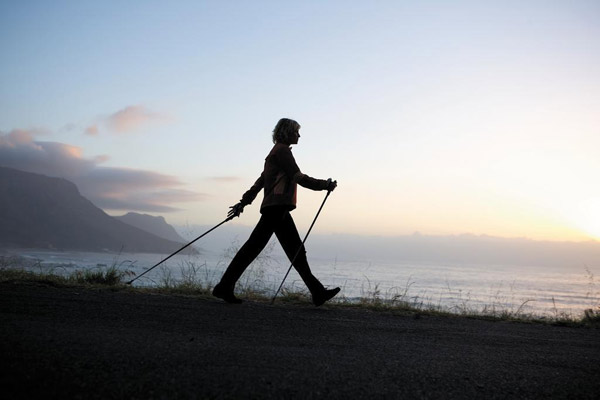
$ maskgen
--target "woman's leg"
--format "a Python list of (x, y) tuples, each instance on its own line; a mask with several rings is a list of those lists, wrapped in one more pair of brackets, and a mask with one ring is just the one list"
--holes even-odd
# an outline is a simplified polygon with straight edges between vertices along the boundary
[(273, 233), (278, 221), (282, 217), (282, 212), (266, 212), (262, 214), (260, 219), (249, 238), (238, 251), (232, 260), (220, 281), (219, 285), (220, 289), (232, 293), (236, 283), (243, 273), (252, 262), (257, 257), (267, 244)]
[[(311, 272), (306, 256), (306, 252), (301, 240), (294, 222), (289, 212), (287, 210), (275, 228), (275, 233), (285, 252), (290, 261), (298, 272), (313, 296), (322, 293), (325, 289), (319, 280)], [(296, 256), (295, 260), (292, 259)]]

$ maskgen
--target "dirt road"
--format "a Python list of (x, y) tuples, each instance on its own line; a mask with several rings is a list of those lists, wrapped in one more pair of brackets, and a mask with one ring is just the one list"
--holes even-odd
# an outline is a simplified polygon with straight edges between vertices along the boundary
[(337, 308), (249, 303), (230, 305), (214, 299), (79, 288), (60, 288), (37, 283), (0, 283), (0, 382), (3, 398), (315, 398), (437, 398), (442, 399), (513, 398), (595, 398), (600, 392), (600, 330), (429, 316), (416, 317)]

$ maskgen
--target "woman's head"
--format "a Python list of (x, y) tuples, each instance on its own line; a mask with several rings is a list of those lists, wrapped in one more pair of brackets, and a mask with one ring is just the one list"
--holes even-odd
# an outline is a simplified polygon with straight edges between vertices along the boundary
[(299, 137), (300, 137), (299, 133), (300, 125), (296, 121), (286, 118), (281, 118), (278, 122), (273, 131), (273, 142), (275, 143), (296, 144)]

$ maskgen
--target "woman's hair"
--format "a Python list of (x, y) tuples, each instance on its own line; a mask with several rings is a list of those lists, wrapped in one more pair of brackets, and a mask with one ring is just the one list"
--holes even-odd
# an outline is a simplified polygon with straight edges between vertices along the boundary
[(285, 118), (281, 118), (278, 122), (273, 131), (272, 139), (274, 144), (279, 142), (284, 143), (289, 143), (289, 139), (291, 134), (296, 133), (300, 129), (300, 125), (295, 121), (291, 119)]

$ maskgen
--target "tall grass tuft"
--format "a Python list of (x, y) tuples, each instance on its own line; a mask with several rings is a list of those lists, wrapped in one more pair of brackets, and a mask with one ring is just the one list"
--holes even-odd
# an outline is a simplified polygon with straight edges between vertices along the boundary
[(123, 283), (123, 278), (129, 274), (125, 271), (121, 271), (114, 265), (107, 268), (101, 268), (90, 270), (77, 270), (68, 278), (78, 284), (112, 285), (118, 285)]
[[(66, 273), (67, 267), (72, 267), (72, 265), (43, 265), (40, 260), (28, 260), (21, 257), (0, 257), (0, 281), (16, 281), (20, 280), (29, 281), (36, 281), (56, 285), (84, 284), (112, 286), (119, 285), (123, 283), (124, 278), (135, 275), (132, 271), (125, 268), (132, 266), (134, 262), (128, 261), (118, 262), (118, 254), (110, 266), (99, 264), (94, 268), (81, 270), (82, 269), (75, 270), (74, 272)], [(32, 271), (37, 269), (39, 272)]]
[(588, 291), (585, 297), (589, 299), (591, 308), (585, 310), (584, 313), (583, 322), (587, 324), (596, 326), (600, 326), (600, 291), (596, 284), (595, 277), (592, 271), (586, 265), (586, 274), (588, 281)]

